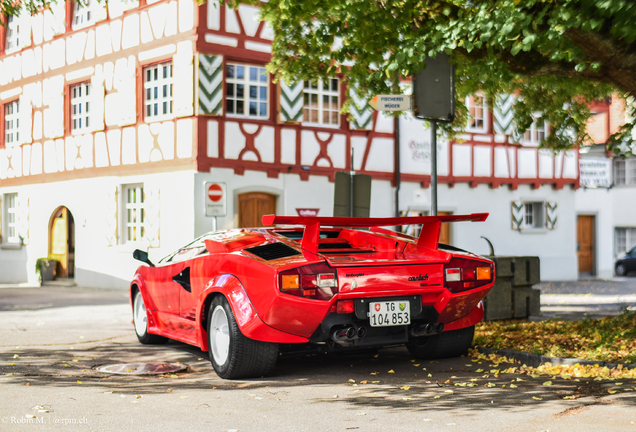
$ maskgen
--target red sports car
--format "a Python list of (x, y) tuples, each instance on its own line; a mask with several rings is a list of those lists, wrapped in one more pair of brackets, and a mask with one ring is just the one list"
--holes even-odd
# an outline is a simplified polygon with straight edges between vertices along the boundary
[[(314, 349), (329, 352), (355, 350), (404, 344), (416, 358), (440, 358), (458, 356), (471, 346), (475, 326), (483, 317), (482, 300), (493, 286), (495, 275), (492, 261), (468, 252), (438, 243), (441, 222), (484, 221), (488, 214), (462, 215), (387, 218), (295, 217), (263, 216), (263, 225), (283, 224), (287, 227), (239, 229), (208, 233), (160, 260), (156, 266), (149, 261), (147, 253), (137, 249), (132, 256), (147, 264), (139, 267), (131, 284), (131, 300), (137, 337), (142, 344), (163, 343), (169, 338), (197, 346), (209, 352), (211, 363), (219, 376), (228, 379), (265, 376), (273, 371), (280, 350)], [(422, 224), (421, 235), (416, 239), (381, 227)]]

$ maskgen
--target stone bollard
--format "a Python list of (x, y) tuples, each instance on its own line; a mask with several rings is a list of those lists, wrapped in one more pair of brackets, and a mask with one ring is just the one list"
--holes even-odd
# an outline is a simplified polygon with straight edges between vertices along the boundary
[(488, 256), (495, 264), (495, 270), (496, 280), (493, 288), (484, 300), (485, 310), (484, 321), (515, 318), (522, 318), (535, 315), (540, 315), (540, 291), (531, 287), (540, 282), (540, 261), (538, 257), (511, 256)]

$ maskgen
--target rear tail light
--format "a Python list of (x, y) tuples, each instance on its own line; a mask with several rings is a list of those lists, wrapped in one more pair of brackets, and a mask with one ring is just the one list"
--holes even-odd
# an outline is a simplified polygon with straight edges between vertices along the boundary
[(320, 300), (328, 300), (332, 298), (334, 294), (338, 292), (338, 283), (335, 269), (331, 268), (326, 264), (315, 264), (284, 271), (279, 274), (279, 290), (284, 293), (302, 297)]
[(459, 292), (483, 286), (493, 282), (494, 274), (492, 264), (484, 262), (465, 259), (453, 258), (449, 263), (445, 265), (445, 277), (446, 287), (452, 292)]
[(355, 311), (355, 305), (354, 300), (339, 300), (337, 303), (337, 313), (340, 314), (347, 314), (354, 313)]

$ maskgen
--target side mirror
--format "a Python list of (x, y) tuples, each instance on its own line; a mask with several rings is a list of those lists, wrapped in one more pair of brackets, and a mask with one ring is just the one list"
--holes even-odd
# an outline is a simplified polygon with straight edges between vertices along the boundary
[(156, 266), (149, 260), (147, 252), (137, 249), (133, 252), (133, 257), (134, 259), (142, 262), (147, 264), (151, 267), (152, 267)]

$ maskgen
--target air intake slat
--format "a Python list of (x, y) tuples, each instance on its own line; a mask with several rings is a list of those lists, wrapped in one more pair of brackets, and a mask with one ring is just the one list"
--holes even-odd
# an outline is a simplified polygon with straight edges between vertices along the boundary
[(244, 249), (244, 251), (248, 252), (261, 258), (267, 261), (282, 258), (293, 256), (302, 254), (300, 252), (287, 245), (283, 243), (278, 242), (274, 243), (260, 246)]

